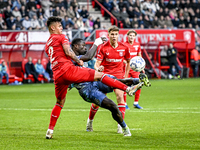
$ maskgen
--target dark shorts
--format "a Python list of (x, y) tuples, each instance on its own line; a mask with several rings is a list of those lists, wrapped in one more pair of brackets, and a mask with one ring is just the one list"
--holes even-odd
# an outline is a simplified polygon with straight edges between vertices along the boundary
[(75, 66), (70, 66), (66, 72), (60, 77), (56, 79), (55, 77), (55, 94), (57, 99), (61, 100), (65, 98), (67, 93), (67, 89), (70, 84), (74, 83), (89, 82), (94, 81), (95, 70), (87, 68)]

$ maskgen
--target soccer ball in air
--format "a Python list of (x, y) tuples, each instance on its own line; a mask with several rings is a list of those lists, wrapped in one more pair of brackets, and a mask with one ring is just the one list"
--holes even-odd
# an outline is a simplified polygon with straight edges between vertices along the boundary
[(143, 58), (139, 56), (137, 56), (133, 57), (130, 61), (130, 68), (135, 71), (138, 72), (142, 72), (140, 71), (144, 70), (146, 64), (144, 59)]

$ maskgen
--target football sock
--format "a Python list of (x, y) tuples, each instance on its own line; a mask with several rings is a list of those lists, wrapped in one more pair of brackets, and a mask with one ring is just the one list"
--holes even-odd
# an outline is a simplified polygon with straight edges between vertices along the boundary
[(140, 97), (141, 89), (137, 90), (135, 94), (135, 98), (134, 102), (138, 102)]
[(120, 103), (119, 105), (118, 103), (118, 107), (120, 111), (122, 114), (123, 120), (125, 116), (125, 111), (126, 109), (125, 104)]
[(119, 125), (123, 128), (127, 127), (126, 126), (126, 124), (123, 119), (123, 122), (119, 123)]
[(95, 115), (99, 108), (99, 106), (97, 106), (92, 103), (90, 110), (89, 117), (90, 120), (93, 120)]
[(117, 80), (109, 77), (105, 74), (103, 74), (103, 76), (101, 78), (101, 82), (107, 85), (107, 86), (115, 88), (120, 89), (124, 91), (127, 91), (125, 90), (129, 87), (128, 86)]
[(57, 103), (56, 104), (52, 110), (50, 120), (49, 129), (54, 130), (54, 128), (56, 124), (57, 120), (59, 117), (61, 111), (63, 107), (63, 106)]
[(124, 101), (126, 104), (126, 99), (127, 93), (125, 91), (123, 97), (124, 95)]

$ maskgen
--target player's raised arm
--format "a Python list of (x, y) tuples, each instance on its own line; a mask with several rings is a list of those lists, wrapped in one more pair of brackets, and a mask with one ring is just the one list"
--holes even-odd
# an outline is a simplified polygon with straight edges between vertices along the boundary
[(83, 61), (78, 59), (74, 52), (71, 48), (69, 44), (65, 43), (67, 44), (63, 44), (63, 48), (66, 55), (70, 57), (76, 62), (80, 65), (82, 66), (83, 65)]

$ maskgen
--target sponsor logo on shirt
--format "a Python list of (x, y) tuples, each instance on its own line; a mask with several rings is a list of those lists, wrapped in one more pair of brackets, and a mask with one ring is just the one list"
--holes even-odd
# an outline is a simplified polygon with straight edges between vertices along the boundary
[(121, 51), (126, 51), (123, 49), (121, 50), (116, 50), (120, 52)]
[(137, 52), (131, 52), (130, 55), (137, 55)]
[(121, 62), (123, 60), (121, 59), (110, 59), (106, 58), (106, 61), (111, 62)]
[(134, 49), (137, 50), (138, 50), (138, 47), (140, 46), (136, 45), (132, 47), (136, 48)]

